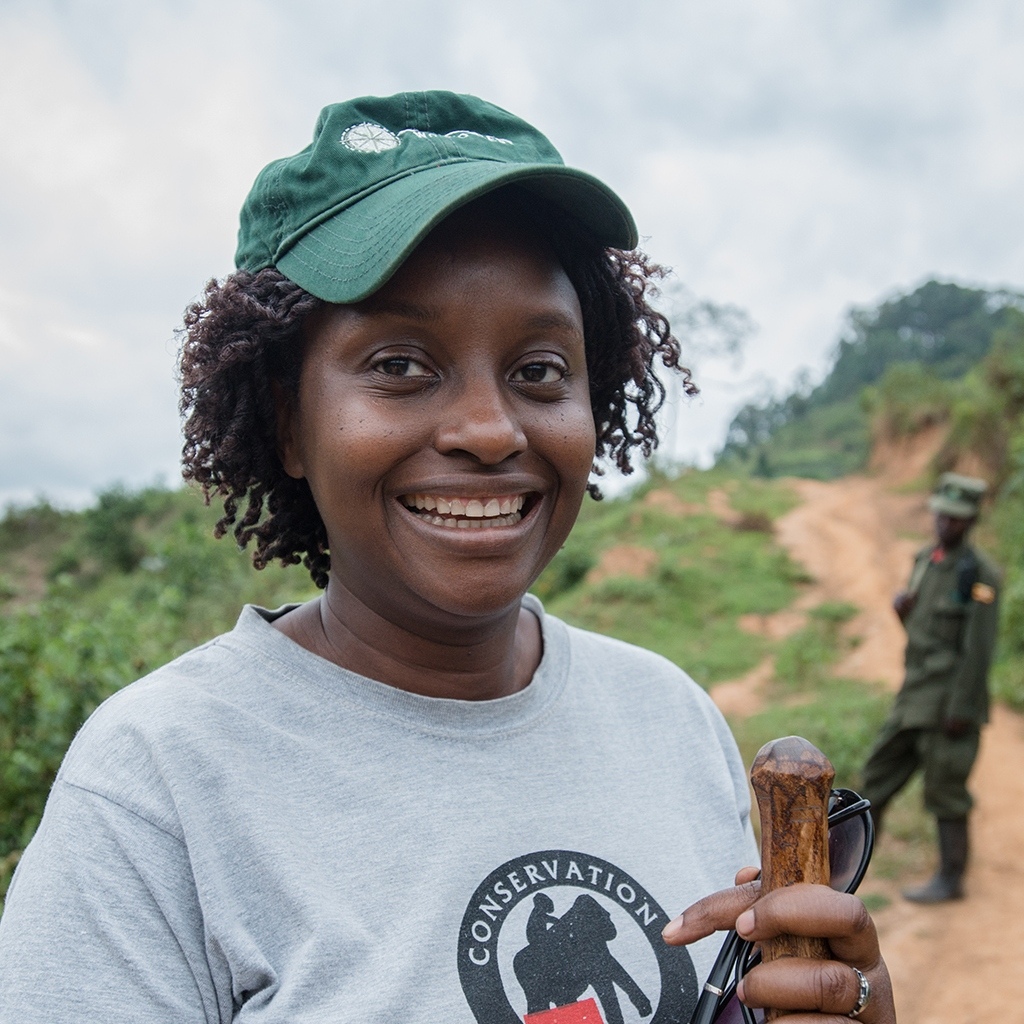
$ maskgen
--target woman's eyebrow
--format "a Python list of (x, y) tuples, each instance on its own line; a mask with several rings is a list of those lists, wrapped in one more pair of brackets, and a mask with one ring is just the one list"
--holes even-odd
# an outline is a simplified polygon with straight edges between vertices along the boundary
[(529, 330), (561, 330), (578, 334), (582, 333), (580, 322), (569, 315), (554, 311), (536, 313), (526, 318), (523, 325)]

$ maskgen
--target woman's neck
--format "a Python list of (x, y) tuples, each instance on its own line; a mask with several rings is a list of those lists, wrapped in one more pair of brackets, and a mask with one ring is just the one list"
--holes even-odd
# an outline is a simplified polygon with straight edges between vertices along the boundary
[(274, 626), (302, 647), (346, 669), (406, 691), (432, 697), (484, 701), (510, 695), (528, 685), (542, 658), (541, 626), (535, 614), (522, 607), (513, 608), (495, 618), (454, 629), (440, 641), (387, 621), (333, 579), (324, 594), (275, 620)]

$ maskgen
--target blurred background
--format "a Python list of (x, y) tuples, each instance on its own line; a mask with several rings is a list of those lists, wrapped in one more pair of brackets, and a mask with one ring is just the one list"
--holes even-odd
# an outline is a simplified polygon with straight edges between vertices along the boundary
[(117, 480), (131, 486), (178, 480), (174, 328), (207, 279), (231, 271), (237, 210), (256, 173), (268, 160), (306, 145), (321, 105), (355, 95), (434, 87), (477, 93), (524, 116), (551, 137), (566, 159), (608, 180), (633, 208), (648, 252), (674, 269), (676, 311), (704, 300), (745, 313), (743, 359), (722, 351), (721, 339), (690, 351), (703, 396), (674, 413), (665, 453), (674, 460), (708, 464), (738, 406), (788, 388), (802, 369), (820, 380), (851, 305), (872, 304), (934, 276), (991, 287), (1021, 284), (1024, 274), (1024, 10), (1011, 0), (871, 0), (839, 5), (797, 0), (612, 3), (601, 0), (525, 0), (521, 2), (362, 0), (1, 0), (0, 31), (0, 505), (46, 497), (77, 506)]

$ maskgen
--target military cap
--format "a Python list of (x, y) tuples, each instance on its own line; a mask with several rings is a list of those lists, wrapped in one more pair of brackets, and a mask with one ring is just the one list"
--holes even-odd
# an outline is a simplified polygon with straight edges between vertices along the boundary
[(987, 484), (984, 480), (947, 471), (940, 476), (935, 489), (929, 500), (929, 509), (935, 513), (941, 513), (958, 518), (967, 519), (976, 517), (979, 513), (981, 500), (987, 489)]

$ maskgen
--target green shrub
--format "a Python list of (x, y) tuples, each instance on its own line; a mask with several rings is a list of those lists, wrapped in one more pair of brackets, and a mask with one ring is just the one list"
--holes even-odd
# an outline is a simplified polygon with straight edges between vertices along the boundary
[(1009, 475), (992, 515), (992, 524), (997, 540), (996, 554), (1003, 567), (1005, 578), (1000, 597), (1000, 631), (993, 677), (993, 687), (996, 696), (1018, 710), (1024, 710), (1024, 427), (1019, 426), (1009, 445)]
[(532, 589), (545, 602), (569, 591), (581, 583), (596, 562), (593, 553), (577, 545), (566, 544), (557, 554), (538, 579)]
[(778, 427), (756, 452), (751, 470), (756, 477), (766, 478), (792, 476), (827, 480), (860, 470), (866, 464), (870, 451), (870, 435), (868, 419), (856, 398), (851, 398), (835, 404), (811, 409), (799, 417)]
[(99, 562), (104, 569), (112, 569), (124, 573), (131, 572), (140, 562), (146, 550), (136, 532), (136, 522), (146, 506), (142, 495), (130, 493), (120, 485), (99, 494), (96, 505), (84, 512), (82, 540), (88, 553)]
[(991, 389), (1002, 396), (1005, 410), (1009, 418), (1020, 417), (1024, 412), (1024, 312), (1018, 309), (1008, 310), (1006, 325), (993, 336), (992, 349), (984, 364), (985, 377)]
[(75, 513), (59, 510), (44, 499), (28, 507), (8, 507), (0, 519), (0, 554), (22, 549), (43, 538), (59, 535), (75, 517)]
[(6, 609), (0, 620), (0, 894), (4, 893), (21, 851), (33, 833), (64, 752), (81, 724), (102, 700), (129, 682), (233, 625), (243, 602), (272, 606), (309, 597), (315, 591), (304, 569), (272, 566), (257, 574), (247, 555), (228, 540), (216, 541), (211, 532), (217, 513), (205, 507), (196, 491), (150, 488), (133, 494), (117, 488), (100, 495), (94, 508), (77, 513), (58, 512), (45, 503), (26, 509), (9, 510), (0, 523), (0, 574), (5, 580), (23, 565), (25, 551), (33, 551), (50, 564), (48, 590), (37, 604)]
[(860, 398), (861, 405), (870, 418), (875, 432), (882, 436), (894, 438), (907, 436), (933, 424), (945, 421), (949, 417), (956, 385), (937, 376), (933, 369), (919, 362), (902, 362), (890, 365), (877, 384), (863, 389)]
[[(0, 618), (0, 840), (0, 858), (13, 870), (12, 853), (24, 847), (36, 828), (45, 799), (67, 747), (80, 725), (101, 701), (148, 668), (133, 609), (126, 602), (115, 602), (101, 618), (84, 612), (68, 601), (54, 598), (39, 610), (25, 610)], [(6, 892), (9, 876), (0, 876), (0, 892)]]

